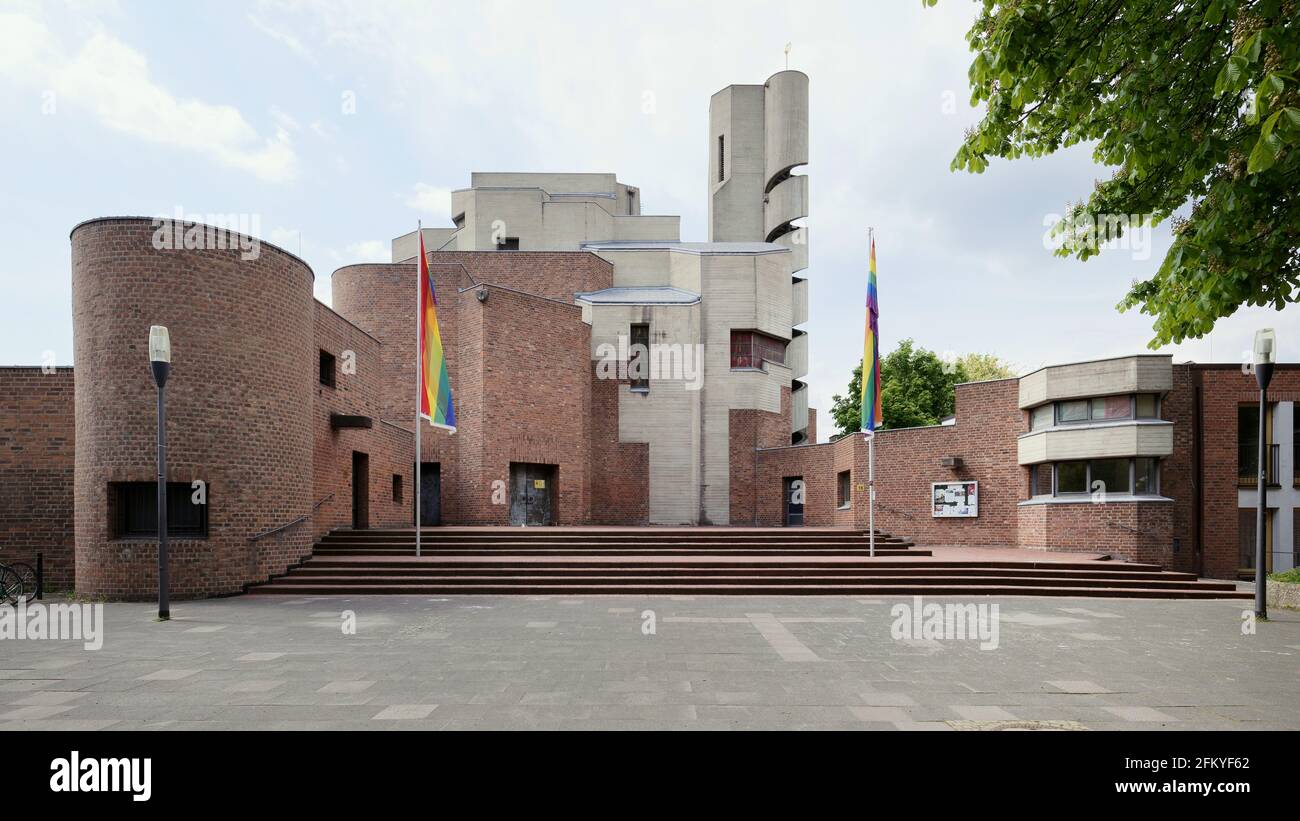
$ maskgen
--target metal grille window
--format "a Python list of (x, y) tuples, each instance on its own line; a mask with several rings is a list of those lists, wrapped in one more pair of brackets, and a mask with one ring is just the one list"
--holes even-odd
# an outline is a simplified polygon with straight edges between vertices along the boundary
[(335, 387), (336, 383), (336, 357), (322, 349), (319, 353), (319, 381), (321, 385), (329, 387)]
[(630, 343), (628, 365), (628, 373), (632, 390), (649, 391), (649, 378), (650, 358), (649, 347), (650, 343), (649, 324), (639, 323), (630, 325)]
[[(1259, 471), (1259, 404), (1239, 405), (1237, 423), (1238, 461), (1238, 487), (1257, 487)], [(1270, 404), (1266, 409), (1265, 432), (1266, 456), (1266, 483), (1270, 486), (1277, 486), (1279, 478), (1279, 454), (1280, 446), (1271, 442), (1275, 405)]]
[[(112, 531), (115, 538), (157, 538), (157, 485), (152, 482), (122, 482), (109, 484), (109, 506), (112, 518)], [(172, 537), (206, 538), (208, 534), (208, 504), (211, 498), (205, 498), (205, 504), (196, 504), (193, 499), (194, 491), (190, 483), (167, 483), (167, 534)]]
[(783, 340), (753, 331), (733, 331), (731, 333), (731, 368), (760, 368), (763, 362), (772, 362), (778, 364), (785, 364), (786, 348), (787, 343)]

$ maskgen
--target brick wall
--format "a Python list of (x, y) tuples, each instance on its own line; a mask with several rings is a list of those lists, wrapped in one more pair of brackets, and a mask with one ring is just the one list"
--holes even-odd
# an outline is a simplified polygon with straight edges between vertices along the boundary
[(74, 443), (75, 435), (74, 380), (72, 368), (56, 368), (45, 374), (40, 367), (0, 367), (0, 563), (23, 561), (35, 566), (36, 553), (43, 553), (46, 590), (71, 590), (74, 583)]
[[(154, 392), (144, 355), (148, 325), (171, 326), (175, 366), (169, 389), (169, 481), (209, 483), (211, 537), (173, 541), (173, 594), (182, 597), (234, 592), (303, 558), (314, 536), (351, 522), (351, 454), (370, 454), (370, 525), (406, 526), (413, 504), (414, 263), (348, 266), (333, 276), (336, 312), (311, 300), (311, 272), (298, 258), (265, 244), (257, 260), (241, 260), (238, 251), (157, 251), (149, 219), (119, 218), (87, 222), (73, 230), (73, 305), (78, 367), (96, 375), (73, 391), (71, 370), (7, 369), (0, 372), (5, 404), (0, 409), (0, 557), (45, 546), (52, 583), (72, 584), (74, 554), (79, 591), (117, 597), (145, 597), (155, 592), (155, 542), (117, 539), (110, 532), (106, 488), (113, 481), (153, 481)], [(441, 252), (432, 254), (441, 328), (457, 405), (458, 433), (423, 428), (423, 460), (440, 463), (444, 522), (504, 524), (509, 506), (492, 502), (493, 481), (508, 481), (510, 462), (558, 464), (557, 523), (644, 524), (648, 518), (648, 444), (618, 442), (618, 383), (594, 379), (589, 332), (571, 295), (611, 285), (612, 265), (586, 252)], [(1174, 454), (1162, 463), (1162, 491), (1173, 502), (1018, 504), (1027, 497), (1028, 471), (1016, 463), (1016, 437), (1028, 427), (1014, 379), (957, 386), (955, 425), (878, 432), (876, 441), (877, 527), (929, 544), (1000, 545), (1106, 552), (1229, 578), (1237, 572), (1236, 412), (1256, 399), (1255, 381), (1236, 366), (1178, 366), (1161, 415), (1174, 423)], [(860, 435), (821, 445), (789, 446), (790, 395), (784, 390), (781, 413), (729, 411), (730, 522), (778, 526), (783, 520), (782, 479), (797, 475), (805, 481), (805, 524), (866, 527), (867, 445)], [(979, 481), (981, 511), (976, 519), (934, 519), (930, 514), (931, 481)], [(1269, 399), (1300, 402), (1300, 368), (1282, 367), (1275, 378)], [(371, 416), (371, 429), (332, 430), (331, 412)], [(318, 384), (318, 350), (337, 356), (337, 385)], [(851, 471), (852, 502), (838, 506), (837, 474)], [(248, 537), (301, 517), (307, 522), (254, 542)], [(393, 475), (402, 475), (402, 500), (393, 499)], [(956, 470), (939, 464), (946, 455), (963, 459)], [(356, 373), (344, 371), (352, 351)]]
[[(335, 386), (322, 385), (318, 378), (313, 385), (313, 495), (312, 534), (317, 537), (335, 528), (352, 526), (352, 455), (354, 451), (369, 455), (368, 511), (370, 527), (410, 527), (413, 520), (414, 490), (414, 451), (410, 420), (403, 428), (378, 419), (382, 375), (380, 343), (321, 303), (315, 303), (314, 339), (316, 347), (336, 357)], [(330, 418), (334, 414), (371, 416), (373, 428), (332, 429)], [(400, 502), (393, 497), (393, 475), (401, 476), (402, 493)]]
[[(1027, 496), (1027, 470), (1017, 465), (1016, 436), (1027, 429), (1027, 415), (1018, 409), (1018, 380), (1009, 379), (957, 385), (956, 392), (955, 425), (878, 431), (876, 450), (877, 484), (877, 526), (895, 534), (909, 536), (924, 544), (1016, 545), (1017, 503)], [(934, 518), (931, 514), (931, 482), (979, 481), (979, 515), (974, 518)], [(963, 465), (955, 469), (941, 466), (941, 457), (960, 456)]]
[(207, 482), (209, 538), (172, 539), (170, 547), (172, 594), (179, 599), (240, 592), (245, 584), (282, 571), (311, 552), (311, 528), (294, 527), (252, 543), (249, 538), (312, 511), (312, 390), (319, 366), (313, 336), (312, 272), (301, 260), (264, 242), (256, 259), (242, 259), (239, 250), (154, 250), (152, 221), (146, 218), (109, 218), (83, 223), (72, 231), (72, 302), (77, 370), (75, 454), (76, 583), (78, 592), (117, 598), (148, 598), (156, 594), (157, 539), (117, 539), (109, 521), (109, 483), (155, 480), (155, 392), (146, 355), (149, 326), (164, 325), (170, 328), (173, 366), (167, 389), (168, 482)]
[(1165, 537), (1170, 569), (1186, 572), (1199, 572), (1198, 540), (1196, 536), (1198, 482), (1196, 478), (1195, 451), (1198, 422), (1196, 415), (1196, 380), (1191, 366), (1175, 364), (1172, 370), (1172, 390), (1161, 400), (1160, 417), (1173, 423), (1173, 454), (1160, 461), (1160, 495), (1170, 498), (1169, 527)]
[[(1020, 505), (1028, 496), (1028, 470), (1017, 465), (1016, 437), (1027, 428), (1027, 415), (1018, 408), (1018, 381), (1013, 379), (959, 385), (956, 390), (956, 425), (878, 431), (876, 439), (876, 528), (931, 545), (982, 545), (1114, 553), (1132, 560), (1171, 564), (1170, 536), (1175, 516), (1188, 517), (1188, 505), (1177, 511), (1172, 503), (1048, 504)], [(753, 499), (754, 519), (760, 525), (780, 525), (783, 520), (783, 478), (798, 476), (805, 481), (805, 524), (868, 527), (868, 447), (863, 436), (846, 436), (828, 444), (748, 450), (756, 419), (752, 412), (732, 411), (733, 509), (746, 511), (747, 495)], [(931, 482), (974, 481), (979, 482), (979, 516), (972, 518), (936, 518), (931, 515)], [(836, 478), (844, 470), (850, 471), (851, 506), (844, 510), (838, 506)], [(942, 457), (960, 457), (962, 464), (957, 469), (941, 466)], [(1191, 408), (1177, 400), (1169, 404), (1171, 413), (1186, 414)], [(746, 455), (756, 452), (756, 470), (746, 470)], [(1177, 465), (1171, 471), (1171, 482), (1181, 482)]]
[(508, 524), (509, 506), (491, 503), (491, 483), (499, 479), (508, 482), (510, 462), (526, 462), (557, 465), (558, 496), (553, 492), (556, 524), (582, 524), (591, 521), (589, 464), (591, 366), (589, 326), (581, 321), (581, 309), (575, 305), (497, 287), (489, 287), (487, 300), (480, 303), (471, 291), (460, 295), (458, 315), (477, 314), (481, 332), (476, 360), (481, 371), (478, 392), (467, 397), (465, 405), (475, 407), (474, 421), (463, 430), (462, 454), (473, 452), (479, 459), (475, 469), (467, 470), (461, 512), (463, 521)]
[[(613, 268), (607, 261), (586, 252), (440, 252), (431, 255), (431, 271), (439, 301), (439, 322), (456, 409), (458, 431), (454, 434), (427, 426), (422, 430), (422, 460), (440, 465), (443, 522), (470, 524), (507, 524), (510, 506), (493, 501), (493, 482), (508, 482), (510, 462), (531, 462), (557, 465), (557, 523), (571, 524), (601, 521), (636, 523), (645, 521), (645, 447), (617, 444), (617, 411), (607, 411), (601, 428), (594, 422), (590, 330), (572, 300), (574, 292), (609, 287)], [(340, 313), (379, 340), (378, 416), (408, 428), (414, 399), (414, 319), (415, 263), (347, 266), (334, 274), (334, 302)], [(600, 488), (601, 500), (593, 514), (594, 485)], [(597, 403), (617, 400), (601, 391)], [(601, 458), (592, 459), (598, 445)]]
[(1169, 569), (1174, 565), (1169, 542), (1175, 506), (1168, 502), (1108, 502), (1104, 504), (1094, 504), (1088, 501), (1025, 505), (1018, 510), (1021, 526), (1020, 546), (1064, 552), (1109, 553), (1130, 561), (1153, 563)]
[[(1258, 387), (1253, 374), (1244, 374), (1239, 366), (1192, 365), (1193, 384), (1199, 387), (1202, 407), (1200, 434), (1202, 457), (1201, 523), (1200, 528), (1204, 575), (1215, 578), (1236, 578), (1239, 570), (1238, 547), (1238, 502), (1237, 415), (1239, 406), (1248, 405), (1258, 409)], [(1300, 402), (1300, 366), (1285, 365), (1276, 367), (1268, 393), (1269, 402)], [(1280, 477), (1283, 483), (1291, 482), (1291, 477)]]
[[(380, 414), (403, 425), (410, 416), (414, 390), (415, 262), (390, 264), (366, 264), (346, 266), (334, 272), (331, 282), (333, 308), (383, 344), (381, 352), (383, 376), (380, 397)], [(452, 296), (481, 282), (571, 303), (575, 292), (608, 288), (612, 282), (613, 264), (589, 252), (432, 252), (430, 268), (440, 305), (440, 326), (445, 344), (462, 345), (454, 330), (448, 330), (456, 319), (443, 316), (451, 311)], [(452, 376), (453, 387), (457, 389), (462, 381)], [(449, 368), (454, 358), (450, 349), (448, 354)]]
[[(812, 527), (835, 526), (852, 526), (865, 527), (867, 509), (865, 441), (859, 436), (847, 436), (830, 443), (777, 447), (757, 451), (755, 502), (757, 524), (761, 526), (779, 526), (784, 524), (784, 479), (798, 477), (804, 481), (804, 525)], [(836, 479), (839, 472), (846, 469), (852, 472), (853, 492), (850, 508), (838, 510)]]
[(649, 444), (642, 442), (619, 442), (619, 393), (628, 380), (597, 379), (594, 364), (591, 368), (590, 405), (591, 445), (590, 452), (591, 500), (592, 522), (614, 525), (647, 525), (649, 516)]
[[(787, 387), (781, 387), (781, 413), (775, 413), (751, 409), (733, 409), (729, 411), (729, 477), (730, 481), (729, 522), (734, 525), (757, 525), (760, 519), (758, 505), (759, 493), (758, 480), (760, 461), (759, 451), (763, 449), (789, 447), (790, 418), (792, 410), (791, 390)], [(763, 481), (768, 482), (771, 478), (765, 475)]]

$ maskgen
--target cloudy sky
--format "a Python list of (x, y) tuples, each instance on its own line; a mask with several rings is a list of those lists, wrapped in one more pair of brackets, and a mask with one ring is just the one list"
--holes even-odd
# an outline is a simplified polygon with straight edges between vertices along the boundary
[[(1041, 160), (996, 161), (983, 176), (949, 172), (949, 160), (977, 113), (968, 106), (966, 30), (977, 8), (973, 2), (808, 2), (422, 2), (278, 0), (169, 5), (141, 2), (0, 0), (0, 364), (71, 363), (69, 230), (81, 220), (103, 215), (245, 214), (256, 220), (258, 236), (303, 256), (315, 268), (317, 297), (329, 302), (331, 272), (346, 263), (388, 259), (388, 241), (424, 218), (426, 226), (448, 224), (446, 191), (467, 185), (471, 170), (612, 172), (641, 189), (645, 213), (681, 214), (683, 240), (706, 240), (707, 103), (711, 93), (730, 83), (759, 83), (789, 60), (811, 77), (811, 318), (811, 403), (825, 412), (861, 355), (866, 229), (876, 227), (884, 348), (907, 336), (940, 353), (993, 352), (1025, 371), (1043, 364), (1141, 352), (1151, 336), (1149, 317), (1114, 311), (1131, 280), (1154, 272), (1169, 243), (1167, 230), (1158, 227), (1139, 247), (1113, 249), (1086, 263), (1056, 258), (1044, 247), (1045, 222), (1107, 174), (1081, 148)], [(1300, 325), (1294, 312), (1247, 309), (1221, 322), (1212, 337), (1167, 350), (1179, 361), (1239, 361), (1257, 326), (1276, 326), (1284, 359), (1300, 358)], [(821, 439), (833, 431), (823, 415)]]

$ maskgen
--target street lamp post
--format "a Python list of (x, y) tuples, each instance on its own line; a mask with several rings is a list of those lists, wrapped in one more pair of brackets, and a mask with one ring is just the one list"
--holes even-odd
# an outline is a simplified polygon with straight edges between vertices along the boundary
[(157, 528), (159, 541), (158, 548), (158, 616), (160, 620), (169, 620), (169, 601), (167, 509), (165, 406), (165, 386), (170, 370), (170, 347), (168, 329), (163, 326), (151, 326), (149, 336), (149, 354), (152, 373), (157, 389)]
[(1266, 394), (1276, 360), (1276, 337), (1274, 329), (1260, 329), (1256, 334), (1254, 345), (1254, 372), (1260, 391), (1258, 438), (1258, 494), (1255, 565), (1255, 611), (1258, 619), (1267, 619), (1266, 584), (1266, 543), (1265, 534), (1267, 506), (1266, 417), (1267, 407)]

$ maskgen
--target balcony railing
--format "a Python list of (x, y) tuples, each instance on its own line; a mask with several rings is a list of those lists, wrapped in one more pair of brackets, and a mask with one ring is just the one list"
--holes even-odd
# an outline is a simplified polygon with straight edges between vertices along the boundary
[[(1258, 445), (1254, 443), (1247, 444), (1241, 443), (1238, 449), (1238, 487), (1257, 487), (1258, 481)], [(1280, 447), (1277, 443), (1268, 446), (1268, 462), (1266, 476), (1266, 485), (1272, 487), (1279, 487), (1280, 461)]]

